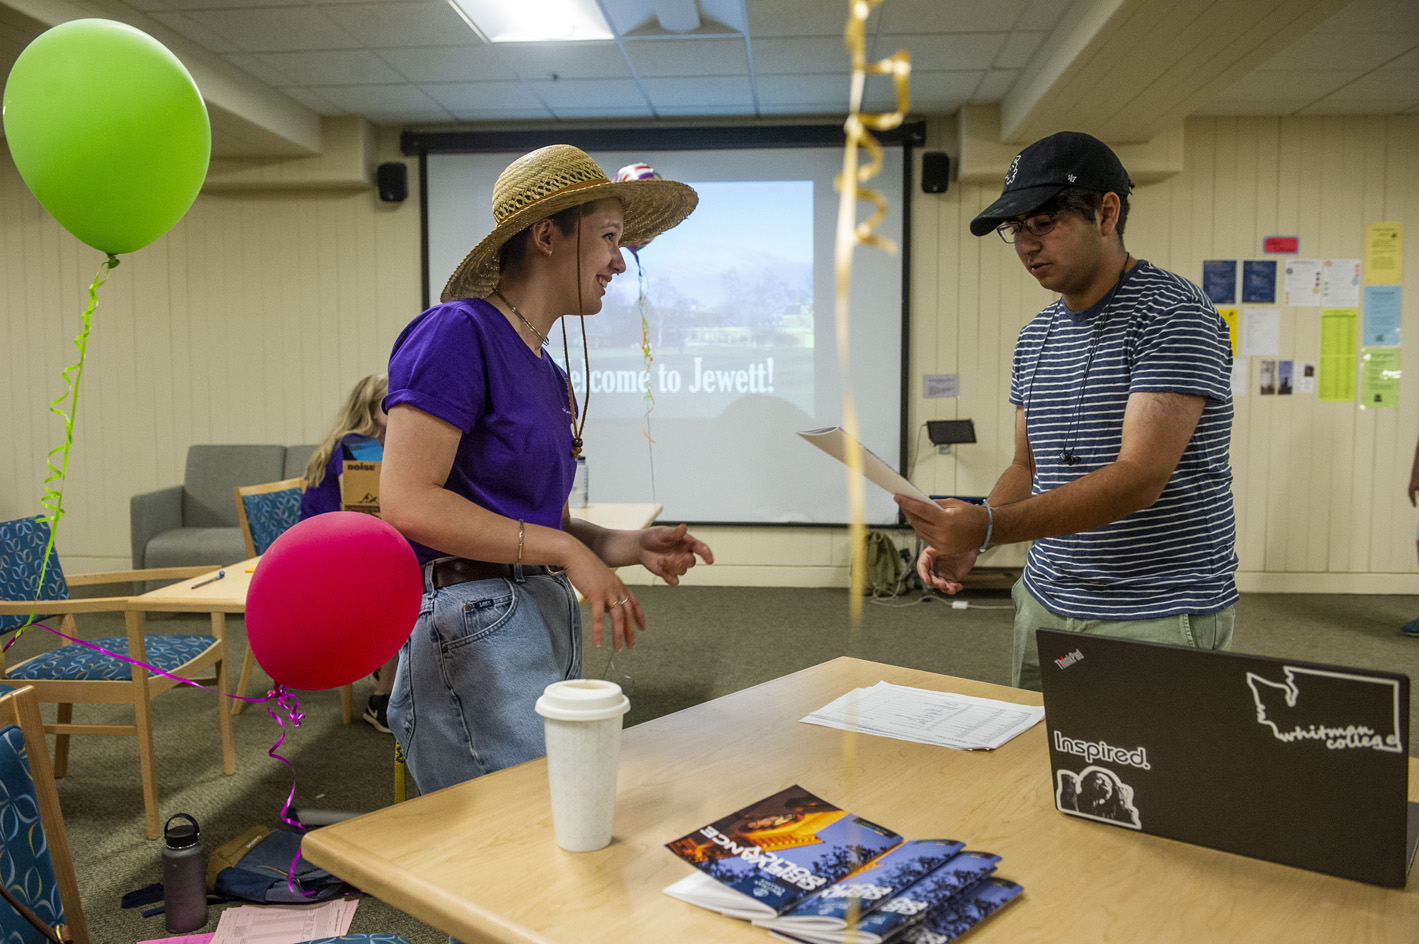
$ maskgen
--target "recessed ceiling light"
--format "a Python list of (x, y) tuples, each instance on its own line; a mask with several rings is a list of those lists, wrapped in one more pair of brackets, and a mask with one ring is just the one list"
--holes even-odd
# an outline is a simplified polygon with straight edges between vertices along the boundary
[(609, 40), (615, 37), (595, 0), (448, 0), (476, 31), (490, 42), (499, 43)]

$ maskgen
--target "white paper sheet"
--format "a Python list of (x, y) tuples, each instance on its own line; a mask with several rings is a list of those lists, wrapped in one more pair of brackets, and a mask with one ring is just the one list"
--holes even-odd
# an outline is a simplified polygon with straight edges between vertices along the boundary
[(317, 904), (305, 905), (244, 905), (223, 911), (211, 944), (294, 944), (327, 937), (339, 937), (347, 932), (358, 904), (357, 899), (335, 899)]
[[(869, 450), (863, 447), (863, 476), (892, 494), (904, 494), (928, 502), (932, 501), (927, 495)], [(829, 427), (815, 430), (799, 431), (798, 435), (840, 461), (845, 462), (846, 449), (854, 441), (841, 427)]]
[(965, 750), (993, 750), (1044, 719), (1044, 708), (951, 693), (937, 692), (879, 682), (873, 687), (856, 689), (802, 718), (801, 722)]
[(1280, 318), (1278, 308), (1253, 308), (1243, 308), (1241, 326), (1240, 357), (1276, 357), (1279, 352)]

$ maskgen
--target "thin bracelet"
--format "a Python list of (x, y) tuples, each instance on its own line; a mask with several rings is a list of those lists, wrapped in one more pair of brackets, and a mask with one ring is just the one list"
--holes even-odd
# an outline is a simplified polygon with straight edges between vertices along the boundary
[(987, 510), (988, 516), (988, 525), (987, 530), (983, 544), (978, 548), (978, 552), (984, 552), (989, 548), (993, 531), (993, 510), (987, 501), (983, 499), (980, 504)]
[(525, 521), (521, 519), (518, 521), (519, 527), (517, 543), (517, 554), (515, 564), (520, 565), (523, 557), (524, 547), (525, 525)]

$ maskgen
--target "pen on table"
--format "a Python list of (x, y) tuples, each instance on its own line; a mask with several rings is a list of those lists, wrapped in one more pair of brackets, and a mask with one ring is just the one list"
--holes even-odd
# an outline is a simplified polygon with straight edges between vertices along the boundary
[(219, 570), (215, 575), (211, 577), (192, 585), (191, 589), (196, 589), (221, 579), (225, 577), (225, 570)]

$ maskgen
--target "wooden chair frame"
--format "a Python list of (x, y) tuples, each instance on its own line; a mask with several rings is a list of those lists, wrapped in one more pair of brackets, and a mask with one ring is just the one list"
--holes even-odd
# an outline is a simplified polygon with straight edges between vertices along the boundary
[[(248, 521), (243, 497), (304, 487), (304, 478), (300, 477), (250, 486), (235, 486), (233, 490), (240, 526), (248, 557), (253, 558), (258, 556)], [(244, 655), (236, 695), (246, 697), (255, 664), (254, 656), (249, 645)], [(353, 685), (348, 683), (340, 687), (342, 720), (344, 724), (351, 724), (353, 716)], [(234, 700), (231, 710), (232, 715), (239, 714), (246, 703), (240, 700)]]
[[(151, 673), (142, 665), (131, 665), (129, 680), (63, 680), (11, 679), (10, 672), (31, 660), (27, 659), (8, 669), (0, 651), (0, 681), (33, 688), (37, 701), (57, 703), (56, 723), (44, 723), (44, 733), (55, 735), (53, 777), (61, 778), (67, 774), (69, 736), (76, 734), (135, 736), (138, 742), (148, 839), (156, 839), (160, 833), (151, 701), (158, 695), (182, 684), (174, 679)], [(0, 601), (0, 615), (28, 616), (32, 611), (47, 617), (61, 617), (60, 632), (78, 638), (75, 614), (99, 612), (124, 612), (129, 658), (147, 663), (143, 614), (130, 609), (131, 596), (31, 601)], [(225, 641), (221, 614), (212, 615), (213, 644), (197, 656), (173, 670), (172, 674), (215, 688), (223, 697), (228, 694)], [(64, 578), (70, 587), (149, 581), (188, 579), (212, 571), (208, 565), (73, 575)], [(75, 704), (131, 704), (136, 717), (133, 724), (74, 724), (71, 712)], [(222, 743), (224, 772), (230, 776), (236, 769), (229, 711), (219, 701), (218, 714)], [(211, 675), (196, 676), (197, 671), (210, 668)], [(32, 626), (25, 632), (45, 632)], [(61, 645), (74, 645), (67, 640), (61, 640)]]
[(0, 696), (0, 727), (14, 725), (20, 728), (26, 747), (46, 842), (65, 914), (65, 923), (75, 944), (88, 944), (89, 936), (80, 901), (80, 896), (48, 751), (38, 700), (32, 687), (25, 686)]

